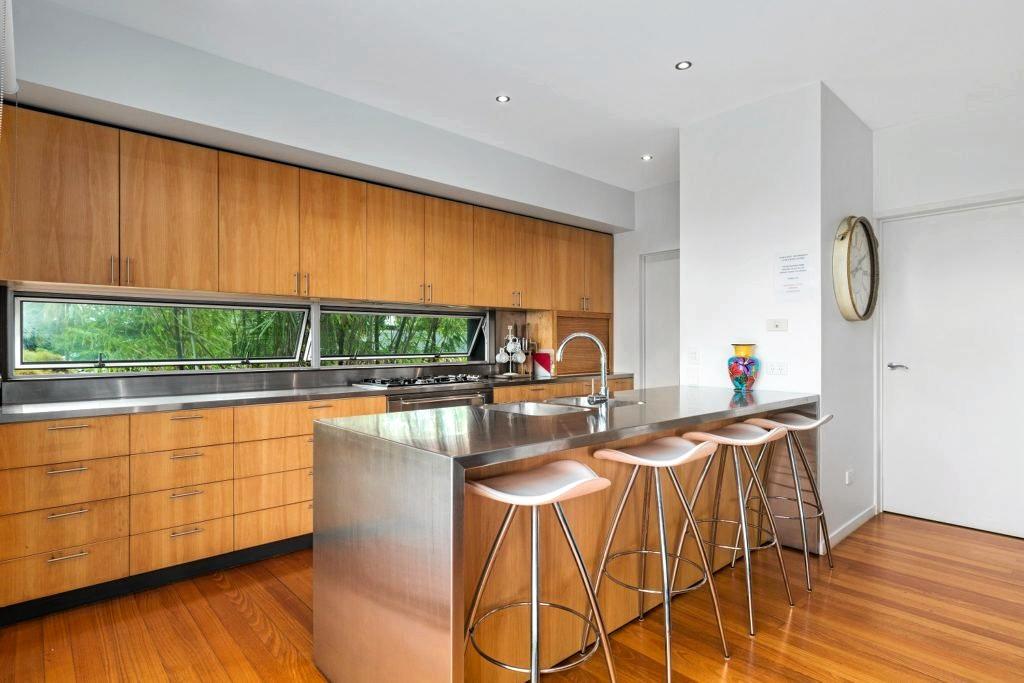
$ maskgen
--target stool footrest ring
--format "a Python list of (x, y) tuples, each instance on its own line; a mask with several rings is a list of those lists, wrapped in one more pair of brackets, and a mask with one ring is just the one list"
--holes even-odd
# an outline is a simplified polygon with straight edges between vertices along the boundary
[[(613, 575), (609, 570), (609, 566), (616, 558), (639, 555), (651, 555), (660, 556), (660, 551), (651, 549), (645, 550), (636, 549), (617, 552), (608, 557), (603, 574), (612, 582), (622, 587), (635, 592), (656, 595), (662, 595), (662, 588), (653, 589), (628, 583)], [(670, 560), (677, 560), (681, 564), (689, 565), (700, 573), (701, 579), (695, 583), (679, 589), (673, 588), (670, 593), (672, 597), (690, 592), (699, 588), (707, 582), (707, 575), (699, 565), (688, 559), (672, 553), (667, 553)]]
[[(802, 510), (804, 519), (814, 519), (823, 516), (823, 510), (822, 506), (812, 501), (804, 500), (803, 503), (805, 510)], [(795, 497), (779, 496), (769, 496), (769, 500), (780, 500), (795, 503), (799, 502)], [(792, 515), (772, 514), (775, 519), (799, 519), (801, 515)], [(805, 512), (806, 508), (811, 508), (812, 512), (808, 513)]]
[[(776, 544), (776, 538), (770, 534), (770, 528), (761, 526), (748, 521), (747, 528), (756, 532), (760, 532), (767, 536), (767, 540), (759, 545), (751, 545), (749, 549), (752, 551), (761, 550), (772, 547)], [(735, 520), (723, 519), (700, 519), (696, 521), (698, 525), (710, 525), (716, 522), (720, 525), (729, 525), (734, 528), (739, 528), (739, 522)], [(709, 547), (713, 546), (723, 549), (728, 550), (743, 551), (742, 545), (733, 545), (726, 543), (715, 543), (706, 535), (702, 535), (705, 544)]]
[[(476, 640), (476, 630), (484, 621), (496, 614), (511, 609), (524, 607), (528, 609), (532, 604), (528, 601), (523, 601), (506, 604), (492, 609), (481, 616), (471, 625), (468, 631), (469, 640), (479, 655), (489, 662), (501, 668), (518, 673), (530, 674), (529, 666), (523, 667), (510, 664), (497, 659), (483, 650)], [(539, 670), (541, 674), (555, 673), (567, 670), (582, 664), (592, 657), (600, 645), (600, 638), (595, 638), (594, 642), (585, 649), (559, 664), (553, 667)], [(575, 617), (585, 624), (595, 633), (599, 632), (595, 621), (576, 610), (561, 604), (540, 601), (539, 606), (565, 612)]]

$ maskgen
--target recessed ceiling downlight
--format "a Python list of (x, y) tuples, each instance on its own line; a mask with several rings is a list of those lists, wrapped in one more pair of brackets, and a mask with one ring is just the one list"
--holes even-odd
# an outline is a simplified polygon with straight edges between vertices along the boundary
[(693, 66), (692, 62), (684, 60), (676, 63), (674, 68), (681, 71), (689, 69)]
[(641, 155), (641, 159), (642, 161), (647, 162), (651, 161), (654, 159), (654, 155), (649, 153)]
[(507, 103), (511, 100), (510, 96), (502, 94), (503, 95), (499, 95), (495, 98), (498, 103), (503, 103), (501, 104)]

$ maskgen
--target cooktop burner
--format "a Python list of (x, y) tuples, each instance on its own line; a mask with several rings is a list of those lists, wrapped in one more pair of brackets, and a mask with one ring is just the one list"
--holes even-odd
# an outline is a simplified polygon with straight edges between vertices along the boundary
[(481, 375), (463, 374), (455, 375), (442, 375), (429, 377), (409, 378), (398, 377), (386, 378), (367, 378), (354, 383), (353, 386), (376, 388), (383, 388), (413, 386), (459, 384), (473, 382), (480, 382)]

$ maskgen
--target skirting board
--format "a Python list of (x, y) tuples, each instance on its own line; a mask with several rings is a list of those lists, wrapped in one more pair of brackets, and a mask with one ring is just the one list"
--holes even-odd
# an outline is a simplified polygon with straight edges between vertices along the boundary
[(142, 574), (135, 575), (96, 585), (85, 587), (0, 608), (0, 627), (79, 606), (153, 588), (197, 576), (312, 547), (312, 533), (198, 560)]
[[(877, 507), (873, 505), (863, 511), (834, 531), (829, 534), (829, 538), (832, 546), (834, 547), (863, 524), (878, 514)], [(819, 550), (819, 554), (825, 553), (823, 543)]]

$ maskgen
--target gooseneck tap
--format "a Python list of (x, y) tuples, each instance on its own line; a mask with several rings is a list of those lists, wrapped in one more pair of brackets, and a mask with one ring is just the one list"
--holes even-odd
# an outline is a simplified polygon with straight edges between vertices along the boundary
[(609, 394), (607, 383), (607, 352), (603, 343), (599, 338), (592, 334), (587, 332), (574, 332), (565, 337), (559, 345), (556, 354), (556, 362), (562, 361), (564, 350), (568, 343), (574, 339), (579, 338), (589, 339), (598, 347), (600, 354), (600, 369), (601, 385), (597, 394), (593, 393), (587, 397), (589, 402), (592, 404), (607, 402)]

